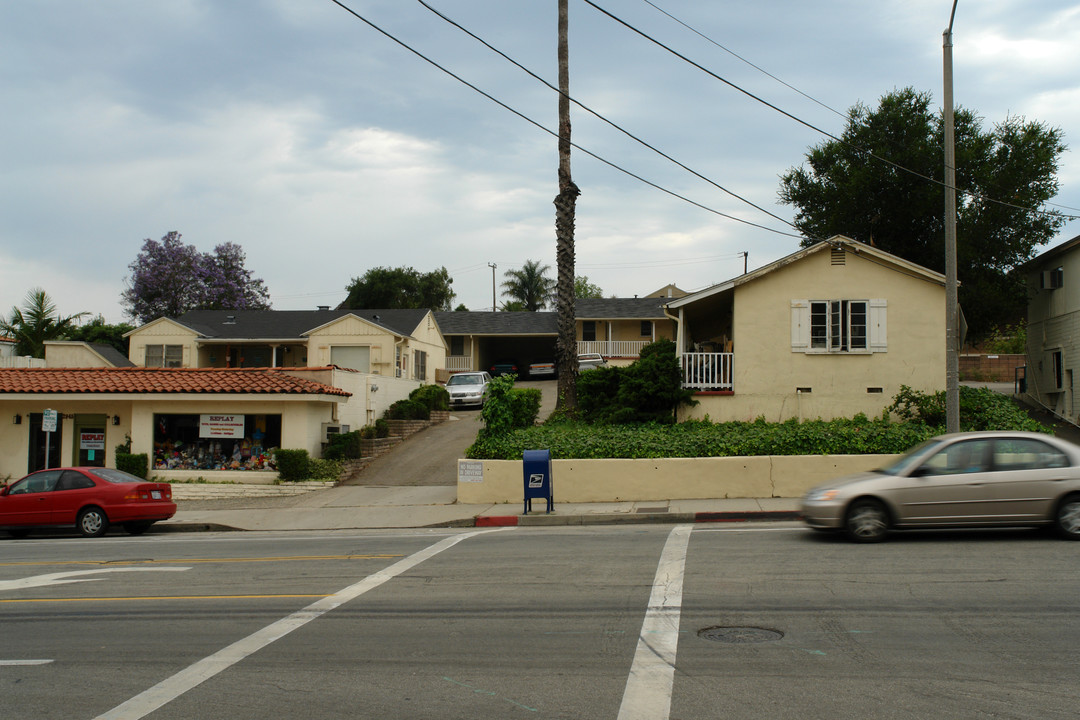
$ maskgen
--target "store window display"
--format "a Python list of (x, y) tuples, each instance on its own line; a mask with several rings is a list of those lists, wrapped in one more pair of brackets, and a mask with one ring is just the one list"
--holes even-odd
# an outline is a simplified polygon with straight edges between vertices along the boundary
[(281, 415), (207, 414), (157, 414), (154, 418), (154, 447), (153, 468), (160, 470), (276, 470), (274, 451), (281, 445)]

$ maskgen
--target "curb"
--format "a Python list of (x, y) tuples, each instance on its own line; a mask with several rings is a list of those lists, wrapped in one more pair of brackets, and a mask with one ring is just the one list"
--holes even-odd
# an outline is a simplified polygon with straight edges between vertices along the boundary
[(656, 513), (605, 515), (572, 515), (562, 516), (554, 514), (487, 516), (477, 516), (474, 527), (555, 526), (613, 524), (679, 524), (715, 522), (792, 521), (800, 520), (802, 516), (798, 511), (747, 511), (739, 512)]

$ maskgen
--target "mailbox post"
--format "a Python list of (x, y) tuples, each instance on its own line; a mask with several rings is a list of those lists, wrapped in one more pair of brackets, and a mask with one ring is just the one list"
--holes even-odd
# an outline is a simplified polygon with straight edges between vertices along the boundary
[(546, 498), (547, 502), (546, 512), (551, 513), (553, 509), (553, 484), (550, 450), (526, 450), (523, 454), (524, 510), (525, 515), (532, 510), (532, 498)]

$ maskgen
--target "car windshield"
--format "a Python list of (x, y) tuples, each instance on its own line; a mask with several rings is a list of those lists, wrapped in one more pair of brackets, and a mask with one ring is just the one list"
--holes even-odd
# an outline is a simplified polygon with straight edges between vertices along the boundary
[(877, 472), (889, 475), (904, 475), (922, 463), (924, 459), (940, 445), (940, 439), (930, 439), (916, 446), (890, 464), (878, 469)]
[(139, 483), (146, 482), (146, 480), (122, 471), (110, 468), (95, 468), (92, 473), (98, 477), (113, 483), (121, 484), (128, 483)]
[(481, 376), (477, 375), (454, 375), (448, 380), (447, 385), (472, 385), (481, 384), (482, 382)]

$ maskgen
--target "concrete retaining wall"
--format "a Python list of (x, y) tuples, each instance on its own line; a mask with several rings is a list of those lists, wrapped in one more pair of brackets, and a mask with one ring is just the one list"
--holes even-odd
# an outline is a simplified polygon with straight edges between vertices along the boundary
[[(555, 501), (569, 503), (731, 498), (800, 497), (810, 488), (838, 477), (880, 467), (897, 455), (829, 455), (825, 456), (780, 456), (656, 459), (558, 460), (552, 462)], [(523, 471), (521, 461), (458, 460), (458, 502), (466, 504), (501, 503), (520, 503), (523, 497)]]

